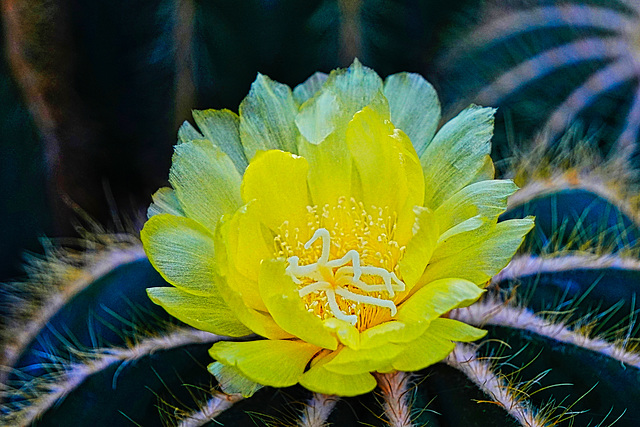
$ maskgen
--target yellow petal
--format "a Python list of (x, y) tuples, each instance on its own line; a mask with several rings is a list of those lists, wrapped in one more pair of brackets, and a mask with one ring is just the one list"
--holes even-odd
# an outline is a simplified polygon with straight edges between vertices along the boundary
[(361, 190), (361, 199), (366, 206), (387, 207), (398, 213), (409, 205), (415, 204), (420, 205), (422, 200), (421, 190), (424, 183), (422, 179), (416, 180), (415, 172), (417, 163), (415, 152), (411, 153), (410, 143), (403, 133), (394, 129), (390, 122), (385, 122), (380, 115), (367, 106), (361, 111), (355, 114), (347, 129), (347, 145), (352, 155), (357, 172)]
[[(267, 313), (253, 308), (248, 305), (245, 299), (248, 292), (252, 294), (255, 292), (255, 283), (244, 288), (236, 282), (233, 286), (228, 283), (235, 279), (237, 273), (233, 271), (236, 268), (228, 260), (228, 255), (226, 250), (219, 250), (217, 253), (217, 262), (220, 267), (219, 270), (220, 274), (224, 276), (224, 280), (219, 281), (217, 287), (225, 302), (230, 308), (242, 323), (257, 334), (272, 339), (284, 339), (293, 338), (293, 336), (283, 330), (276, 324), (271, 316)], [(217, 247), (224, 248), (229, 240), (229, 229), (230, 221), (222, 221), (216, 232), (215, 239)]]
[(435, 219), (435, 215), (427, 208), (422, 208), (418, 207), (416, 210), (416, 221), (414, 235), (406, 246), (406, 250), (404, 256), (398, 263), (402, 279), (407, 286), (407, 292), (411, 289), (422, 275), (427, 265), (436, 246), (439, 234), (438, 225)]
[(165, 214), (159, 214), (149, 219), (141, 232), (141, 237), (145, 251), (151, 263), (160, 273), (165, 280), (187, 292), (197, 295), (212, 295), (216, 293), (215, 278), (215, 255), (213, 235), (204, 227), (193, 219)]
[(311, 359), (320, 349), (314, 345), (301, 341), (279, 340), (259, 340), (246, 342), (219, 342), (214, 344), (209, 351), (210, 356), (226, 365), (235, 367), (248, 378), (257, 383), (274, 387), (287, 387), (296, 384), (302, 375), (305, 368)]
[(340, 197), (345, 197), (351, 194), (353, 162), (344, 135), (334, 132), (317, 145), (301, 140), (299, 147), (300, 154), (309, 162), (308, 184), (313, 205), (323, 206), (327, 204), (335, 205)]
[(352, 349), (347, 347), (343, 348), (338, 352), (337, 356), (322, 366), (327, 370), (338, 374), (349, 375), (359, 374), (377, 371), (389, 365), (394, 358), (399, 355), (403, 348), (402, 346), (388, 343), (386, 345), (364, 349)]
[(170, 314), (183, 322), (196, 328), (216, 334), (237, 337), (248, 335), (253, 332), (245, 327), (236, 317), (218, 293), (205, 296), (191, 294), (172, 287), (156, 287), (147, 289), (148, 296), (154, 303), (160, 305)]
[(251, 162), (245, 172), (242, 183), (242, 197), (245, 203), (256, 200), (261, 210), (262, 223), (275, 230), (287, 220), (294, 227), (306, 226), (306, 217), (309, 200), (307, 188), (307, 178), (308, 164), (306, 159), (293, 154), (277, 150), (272, 150), (259, 153)]
[(261, 295), (275, 322), (284, 330), (307, 342), (311, 343), (317, 346), (333, 350), (337, 349), (337, 339), (323, 323), (321, 319), (307, 310), (297, 290), (297, 286), (285, 272), (285, 260), (265, 260), (262, 264), (259, 283)]
[(310, 390), (317, 393), (342, 396), (346, 397), (359, 395), (372, 391), (376, 386), (376, 380), (370, 373), (363, 373), (355, 375), (344, 375), (329, 371), (324, 366), (332, 357), (326, 357), (311, 367), (311, 369), (303, 374), (299, 381), (301, 385)]
[(486, 335), (486, 331), (478, 329), (455, 320), (440, 318), (433, 320), (424, 334), (414, 341), (404, 346), (403, 350), (395, 359), (392, 363), (393, 368), (402, 371), (416, 371), (441, 361), (452, 351), (455, 345), (452, 341), (468, 342), (477, 340)]
[(228, 223), (228, 236), (225, 242), (227, 253), (227, 263), (229, 267), (227, 274), (229, 285), (241, 294), (246, 304), (254, 309), (266, 311), (266, 307), (261, 298), (258, 288), (258, 277), (262, 260), (273, 257), (273, 244), (268, 248), (266, 238), (263, 234), (263, 226), (260, 220), (260, 212), (255, 201), (249, 203), (238, 210)]
[(456, 277), (468, 280), (478, 285), (485, 283), (507, 265), (522, 242), (526, 234), (533, 228), (534, 222), (532, 218), (517, 219), (500, 222), (483, 238), (468, 247), (464, 251), (453, 254), (429, 265), (420, 283), (427, 283), (431, 281), (447, 277)]
[(351, 324), (343, 320), (332, 317), (323, 320), (324, 327), (337, 337), (341, 344), (354, 349), (360, 347), (360, 332)]
[(196, 220), (213, 231), (218, 221), (223, 214), (233, 212), (243, 203), (240, 194), (240, 187), (241, 177), (230, 158), (218, 148), (208, 141), (191, 141), (176, 146), (173, 157), (169, 180), (173, 187), (183, 209), (187, 216)]

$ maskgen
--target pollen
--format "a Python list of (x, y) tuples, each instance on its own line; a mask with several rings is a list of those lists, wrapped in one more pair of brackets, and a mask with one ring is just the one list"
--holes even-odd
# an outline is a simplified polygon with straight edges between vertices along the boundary
[(308, 206), (308, 224), (304, 229), (292, 228), (285, 222), (280, 228), (280, 232), (275, 239), (276, 254), (288, 260), (286, 272), (298, 287), (298, 292), (308, 311), (323, 319), (334, 317), (350, 323), (361, 331), (396, 316), (397, 310), (395, 302), (405, 289), (405, 284), (398, 276), (397, 265), (405, 250), (394, 239), (396, 214), (388, 209), (372, 206), (368, 209), (354, 199), (341, 198), (336, 205)]

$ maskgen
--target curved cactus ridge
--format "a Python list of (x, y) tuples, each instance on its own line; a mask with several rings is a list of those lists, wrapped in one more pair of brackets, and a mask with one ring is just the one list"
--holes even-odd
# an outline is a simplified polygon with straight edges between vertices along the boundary
[(486, 2), (470, 23), (468, 19), (458, 33), (449, 40), (450, 49), (444, 50), (437, 67), (442, 76), (443, 94), (450, 100), (463, 99), (485, 105), (500, 106), (517, 133), (530, 136), (536, 131), (545, 134), (536, 142), (547, 147), (554, 144), (577, 120), (600, 133), (602, 144), (607, 151), (612, 148), (629, 159), (637, 151), (640, 128), (640, 104), (638, 48), (640, 6), (637, 2), (625, 0), (588, 1), (572, 0), (559, 2), (518, 0), (511, 2)]

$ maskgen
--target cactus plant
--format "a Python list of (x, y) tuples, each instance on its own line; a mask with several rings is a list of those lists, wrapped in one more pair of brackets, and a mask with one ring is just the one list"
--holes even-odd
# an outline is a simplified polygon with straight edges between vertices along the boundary
[[(548, 148), (553, 146), (567, 130), (579, 122), (582, 127), (598, 134), (599, 142), (606, 153), (614, 147), (618, 154), (624, 151), (630, 158), (636, 150), (640, 125), (640, 96), (637, 89), (637, 25), (640, 15), (639, 3), (627, 0), (585, 1), (581, 0), (553, 1), (544, 0), (518, 1), (504, 2), (479, 2), (474, 14), (469, 13), (449, 39), (450, 49), (443, 49), (435, 67), (440, 77), (435, 80), (443, 86), (442, 92), (446, 98), (445, 105), (453, 105), (461, 100), (499, 107), (502, 111), (499, 120), (508, 124), (506, 130), (518, 139), (530, 138), (538, 132), (544, 132), (546, 137), (534, 140)], [(498, 126), (501, 144), (507, 141), (503, 126)]]
[[(206, 368), (212, 361), (208, 351), (214, 343), (255, 341), (255, 336), (232, 338), (193, 328), (209, 329), (206, 312), (184, 310), (178, 315), (192, 326), (181, 323), (147, 298), (146, 288), (174, 289), (152, 267), (133, 229), (109, 233), (93, 225), (84, 239), (67, 248), (49, 242), (44, 256), (30, 259), (28, 280), (3, 287), (2, 357), (0, 422), (9, 425), (125, 425), (254, 425), (453, 425), (476, 426), (496, 425), (533, 426), (560, 425), (636, 425), (640, 417), (636, 403), (640, 398), (640, 354), (636, 351), (635, 286), (640, 278), (637, 248), (637, 193), (632, 174), (623, 174), (614, 153), (606, 160), (594, 161), (588, 142), (572, 141), (570, 155), (561, 146), (557, 152), (528, 152), (516, 157), (507, 173), (522, 188), (511, 197), (500, 223), (535, 214), (536, 227), (507, 267), (490, 279), (486, 295), (473, 304), (449, 311), (447, 321), (457, 320), (489, 331), (486, 337), (474, 343), (460, 343), (441, 361), (412, 372), (375, 373), (375, 390), (347, 397), (313, 392), (297, 384), (283, 388), (261, 387), (245, 378), (212, 377)], [(238, 129), (232, 112), (194, 112), (198, 130), (186, 123), (179, 132), (179, 143), (186, 144), (195, 139), (216, 144), (231, 168), (245, 167), (250, 156), (219, 136)], [(431, 114), (391, 108), (391, 120), (409, 135), (417, 151), (425, 151), (437, 126), (437, 98), (419, 77), (406, 74), (388, 79), (388, 86), (401, 77), (434, 95), (397, 105), (423, 105)], [(161, 190), (155, 196), (149, 215), (184, 214), (171, 191)], [(326, 78), (317, 74), (290, 94), (296, 106), (311, 98)], [(259, 76), (256, 86), (268, 84), (287, 94), (287, 88)], [(466, 132), (488, 125), (492, 122), (476, 117)], [(407, 117), (425, 120), (416, 128)], [(315, 127), (307, 135), (318, 136), (324, 129)], [(356, 74), (364, 69), (356, 64), (349, 72)], [(228, 124), (227, 131), (209, 124)]]

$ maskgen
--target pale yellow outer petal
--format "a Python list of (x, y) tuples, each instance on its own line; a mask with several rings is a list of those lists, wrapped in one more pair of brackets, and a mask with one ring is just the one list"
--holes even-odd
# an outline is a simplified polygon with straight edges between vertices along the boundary
[(432, 321), (424, 334), (419, 338), (403, 347), (403, 351), (393, 360), (392, 365), (394, 369), (402, 371), (416, 371), (443, 360), (453, 349), (456, 345), (451, 341), (466, 342), (474, 341), (485, 336), (487, 332), (458, 321), (444, 318), (437, 318)]
[(212, 295), (216, 293), (215, 278), (216, 280), (215, 262), (214, 237), (206, 228), (193, 219), (165, 214), (159, 214), (149, 219), (141, 232), (141, 237), (145, 251), (151, 263), (165, 280), (187, 292), (197, 295)]
[(306, 178), (309, 166), (306, 159), (290, 153), (277, 150), (272, 150), (258, 153), (245, 171), (242, 183), (242, 197), (246, 204), (255, 199), (259, 207), (263, 223), (273, 230), (277, 230), (286, 220), (293, 227), (305, 227), (307, 222), (307, 208), (309, 201)]
[(353, 375), (347, 375), (339, 374), (328, 370), (323, 366), (332, 359), (332, 354), (316, 362), (307, 372), (305, 372), (302, 376), (299, 382), (303, 386), (313, 392), (348, 397), (362, 394), (372, 391), (376, 386), (376, 379), (369, 373), (364, 373)]
[(241, 176), (231, 160), (225, 153), (208, 141), (191, 141), (176, 146), (169, 178), (184, 212), (187, 216), (196, 220), (211, 230), (215, 230), (218, 221), (223, 214), (233, 212), (243, 204), (240, 195), (240, 188)]
[(183, 322), (196, 328), (216, 334), (237, 337), (248, 335), (253, 332), (242, 324), (236, 317), (217, 292), (211, 295), (194, 295), (183, 291), (178, 288), (166, 287), (147, 288), (147, 295), (154, 303), (160, 305), (170, 314)]
[(249, 379), (260, 384), (276, 387), (287, 387), (296, 384), (302, 375), (305, 368), (315, 353), (319, 351), (318, 347), (302, 341), (280, 340), (260, 340), (245, 342), (219, 342), (214, 344), (209, 351), (210, 355), (215, 359), (226, 365), (235, 367)]
[[(455, 253), (428, 266), (424, 276), (420, 279), (420, 283), (428, 283), (435, 280), (452, 276), (468, 280), (478, 285), (482, 285), (506, 266), (522, 242), (526, 234), (532, 229), (534, 224), (533, 219), (527, 218), (525, 219), (517, 219), (500, 222), (487, 234), (479, 235), (472, 245), (468, 247), (463, 251)], [(437, 257), (437, 249), (433, 256)]]

